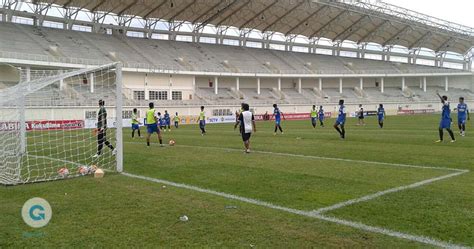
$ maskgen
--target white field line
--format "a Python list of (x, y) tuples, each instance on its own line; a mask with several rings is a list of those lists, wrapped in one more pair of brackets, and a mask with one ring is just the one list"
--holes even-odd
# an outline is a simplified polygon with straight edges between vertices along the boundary
[[(424, 166), (416, 165), (400, 164), (381, 162), (361, 160), (351, 159), (338, 158), (317, 156), (296, 154), (275, 152), (263, 151), (252, 150), (252, 153), (265, 154), (275, 155), (282, 156), (295, 157), (315, 159), (325, 160), (338, 161), (357, 163), (375, 165), (380, 165), (396, 167), (418, 168), (423, 169), (445, 170), (448, 171), (462, 172), (465, 173), (469, 170), (444, 167)], [(176, 145), (174, 146), (181, 147), (196, 148), (221, 150), (230, 151), (243, 152), (243, 149), (228, 148), (222, 147), (203, 146), (183, 145)], [(133, 142), (123, 142), (130, 144), (142, 144), (145, 146), (147, 145), (145, 143)]]
[(468, 248), (461, 245), (454, 244), (449, 242), (442, 241), (427, 237), (408, 234), (383, 228), (372, 226), (328, 216), (322, 215), (317, 213), (289, 208), (258, 200), (225, 193), (215, 191), (194, 186), (148, 177), (125, 173), (121, 174), (130, 177), (167, 185), (213, 195), (222, 197), (228, 199), (236, 200), (255, 205), (299, 215), (314, 218), (325, 221), (358, 229), (369, 232), (381, 234), (393, 237), (417, 242), (444, 248)]
[(408, 185), (393, 188), (368, 195), (358, 198), (349, 200), (326, 207), (325, 207), (312, 211), (312, 213), (317, 214), (325, 213), (326, 212), (331, 211), (361, 202), (365, 202), (382, 196), (387, 194), (394, 193), (406, 190), (415, 188), (432, 183), (438, 181), (453, 177), (469, 172), (468, 170), (463, 172), (457, 172), (446, 175), (425, 180)]

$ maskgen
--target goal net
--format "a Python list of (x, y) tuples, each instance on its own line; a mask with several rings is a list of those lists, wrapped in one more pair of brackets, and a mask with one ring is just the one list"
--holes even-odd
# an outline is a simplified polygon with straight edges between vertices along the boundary
[[(11, 185), (68, 178), (91, 174), (98, 168), (111, 171), (122, 171), (122, 77), (120, 64), (116, 63), (98, 67), (75, 70), (45, 70), (19, 69), (20, 82), (15, 85), (0, 88), (0, 184)], [(100, 101), (104, 102), (99, 106)]]

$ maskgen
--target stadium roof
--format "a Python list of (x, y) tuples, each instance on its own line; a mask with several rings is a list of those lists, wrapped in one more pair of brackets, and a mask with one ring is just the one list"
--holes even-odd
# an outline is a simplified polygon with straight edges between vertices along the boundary
[(372, 42), (383, 46), (394, 45), (399, 45), (409, 48), (426, 47), (436, 52), (449, 51), (464, 54), (474, 46), (474, 29), (415, 12), (407, 9), (384, 3), (371, 4), (363, 1), (305, 0), (50, 0), (38, 1), (33, 3), (57, 4), (66, 7), (76, 7), (94, 12), (112, 13), (121, 16), (132, 16), (147, 19), (153, 18), (173, 22), (188, 22), (193, 23), (197, 32), (207, 25), (236, 27), (242, 29), (259, 30), (263, 32), (278, 32), (287, 36), (302, 35), (311, 38), (323, 37), (336, 41), (350, 40), (359, 43)]

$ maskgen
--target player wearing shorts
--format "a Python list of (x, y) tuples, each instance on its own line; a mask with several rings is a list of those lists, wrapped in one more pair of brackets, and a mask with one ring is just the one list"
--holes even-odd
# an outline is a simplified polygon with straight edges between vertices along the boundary
[(139, 121), (138, 112), (136, 108), (134, 108), (132, 114), (132, 137), (133, 139), (135, 135), (135, 131), (139, 132), (138, 133), (138, 136), (141, 138), (140, 128), (141, 122)]
[(175, 114), (174, 120), (174, 124), (175, 128), (178, 128), (179, 127), (179, 123), (180, 119), (177, 111)]
[(380, 128), (383, 128), (384, 124), (384, 120), (386, 115), (383, 105), (384, 104), (380, 104), (378, 110), (377, 109), (378, 123)]
[(164, 126), (165, 130), (167, 129), (169, 133), (171, 131), (170, 126), (171, 122), (171, 118), (168, 112), (166, 111), (168, 110), (165, 110), (164, 117), (163, 116), (164, 122)]
[(320, 106), (319, 109), (318, 113), (318, 117), (320, 124), (321, 127), (324, 127), (325, 111), (324, 113), (323, 106)]
[(241, 112), (239, 116), (240, 124), (240, 129), (245, 149), (245, 153), (250, 153), (250, 138), (252, 134), (256, 132), (256, 127), (254, 115), (249, 111), (249, 105), (247, 104), (243, 104), (243, 111)]
[(443, 135), (444, 137), (443, 130), (445, 129), (447, 130), (452, 140), (450, 141), (453, 143), (456, 141), (454, 135), (454, 134), (451, 129), (451, 121), (452, 123), (451, 115), (450, 104), (448, 101), (448, 97), (446, 96), (440, 96), (438, 92), (437, 94), (441, 101), (443, 105), (442, 110), (442, 114), (439, 129), (439, 135), (440, 139), (435, 142), (439, 143), (443, 142)]
[(157, 134), (159, 141), (161, 146), (163, 146), (161, 132), (158, 126), (159, 118), (158, 119), (158, 114), (154, 108), (154, 103), (149, 103), (149, 110), (147, 110), (146, 115), (147, 135), (147, 139), (146, 137), (147, 142), (147, 146), (150, 146), (150, 139), (152, 134), (155, 133)]
[(460, 135), (463, 136), (465, 136), (466, 126), (467, 121), (471, 120), (470, 119), (470, 115), (469, 110), (467, 105), (464, 101), (464, 97), (460, 97), (459, 99), (459, 103), (456, 109), (458, 114), (458, 126), (460, 131)]
[(274, 135), (276, 135), (279, 128), (281, 134), (283, 134), (283, 131), (281, 125), (281, 118), (285, 119), (283, 114), (279, 109), (277, 105), (278, 104), (274, 104), (273, 106), (274, 110), (272, 117), (273, 118), (274, 116), (275, 122)]
[(345, 131), (346, 113), (346, 109), (344, 105), (344, 100), (340, 100), (339, 103), (339, 105), (338, 116), (334, 125), (334, 127), (338, 132), (340, 135), (341, 139), (345, 139)]
[(315, 128), (316, 128), (318, 117), (318, 110), (317, 112), (316, 107), (317, 106), (313, 105), (311, 110), (310, 113), (311, 123), (314, 129)]

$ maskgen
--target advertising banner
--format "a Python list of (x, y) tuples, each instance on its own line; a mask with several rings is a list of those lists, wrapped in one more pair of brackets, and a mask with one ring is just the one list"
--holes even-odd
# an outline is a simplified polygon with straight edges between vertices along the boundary
[[(306, 120), (310, 119), (310, 113), (292, 113), (288, 114), (283, 114), (285, 120)], [(259, 115), (254, 115), (255, 119), (255, 120), (260, 121), (270, 120), (274, 120), (274, 118), (272, 118), (272, 115), (258, 114)], [(325, 112), (325, 118), (330, 118), (332, 117), (332, 113), (330, 112)]]
[[(68, 130), (81, 129), (85, 128), (85, 122), (82, 120), (52, 120), (48, 121), (26, 121), (26, 131), (35, 131), (56, 130)], [(0, 122), (0, 131), (7, 131), (20, 130), (20, 122)]]
[(397, 115), (409, 115), (426, 114), (430, 114), (435, 113), (435, 109), (418, 109), (416, 110), (399, 110), (397, 113)]

